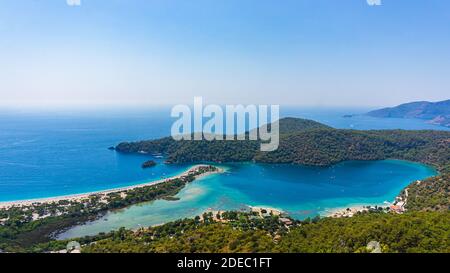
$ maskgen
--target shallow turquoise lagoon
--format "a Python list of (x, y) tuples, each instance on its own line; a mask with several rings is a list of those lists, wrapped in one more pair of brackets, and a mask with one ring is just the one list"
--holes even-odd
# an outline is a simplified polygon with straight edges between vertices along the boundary
[(60, 235), (60, 238), (66, 238), (77, 237), (105, 232), (122, 227), (133, 228), (160, 224), (177, 219), (196, 216), (207, 210), (241, 209), (250, 206), (263, 206), (277, 208), (285, 211), (295, 218), (300, 219), (325, 213), (331, 209), (354, 205), (371, 204), (381, 204), (392, 201), (404, 187), (413, 181), (435, 175), (436, 171), (432, 168), (421, 164), (396, 160), (368, 161), (367, 162), (357, 161), (344, 162), (330, 167), (313, 167), (289, 165), (279, 165), (244, 163), (229, 164), (221, 166), (226, 169), (225, 173), (212, 175), (198, 180), (186, 186), (177, 196), (181, 200), (173, 201), (159, 200), (108, 213), (98, 220), (71, 229)]

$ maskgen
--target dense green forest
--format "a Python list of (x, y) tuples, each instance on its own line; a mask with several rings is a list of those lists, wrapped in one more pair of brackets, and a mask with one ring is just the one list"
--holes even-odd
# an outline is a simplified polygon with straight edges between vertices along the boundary
[[(414, 182), (409, 186), (407, 188), (408, 194), (406, 206), (406, 209), (410, 210), (421, 211), (446, 211), (450, 210), (450, 173), (445, 173), (445, 174), (427, 179), (423, 181)], [(402, 193), (402, 195), (405, 195), (405, 189)]]
[[(283, 232), (273, 233), (273, 225), (263, 223), (257, 227), (249, 228), (247, 220), (240, 218), (233, 223), (199, 222), (192, 219), (181, 220), (158, 227), (151, 228), (134, 232), (123, 229), (112, 233), (93, 244), (88, 244), (83, 248), (83, 252), (157, 252), (161, 253), (198, 252), (202, 253), (231, 252), (293, 252), (297, 253), (320, 252), (334, 252), (343, 253), (368, 252), (367, 244), (372, 241), (380, 242), (382, 252), (450, 252), (450, 212), (412, 212), (401, 215), (397, 215), (386, 213), (365, 213), (349, 218), (327, 218), (302, 221), (290, 228), (290, 232)], [(273, 216), (264, 221), (270, 221)], [(242, 222), (244, 225), (235, 225)]]
[(450, 163), (450, 132), (442, 131), (371, 130), (366, 131), (334, 129), (316, 122), (302, 119), (287, 118), (280, 120), (280, 144), (278, 150), (271, 152), (259, 152), (260, 145), (259, 141), (175, 141), (170, 137), (154, 140), (128, 143), (128, 142), (121, 143), (115, 148), (119, 152), (128, 153), (141, 152), (166, 154), (168, 163), (196, 162), (205, 161), (221, 162), (252, 161), (270, 163), (290, 163), (308, 165), (329, 165), (348, 160), (377, 160), (391, 158), (402, 159), (421, 162), (434, 165), (443, 170)]

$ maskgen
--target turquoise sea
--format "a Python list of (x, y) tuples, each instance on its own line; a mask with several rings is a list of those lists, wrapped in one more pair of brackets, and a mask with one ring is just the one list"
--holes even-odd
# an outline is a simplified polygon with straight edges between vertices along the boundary
[[(156, 138), (169, 135), (172, 122), (169, 108), (156, 108), (151, 110), (137, 109), (56, 110), (50, 111), (0, 109), (0, 201), (7, 201), (66, 195), (108, 189), (151, 181), (183, 172), (190, 165), (169, 165), (159, 164), (154, 168), (143, 170), (140, 166), (143, 161), (149, 159), (149, 155), (123, 155), (106, 149), (120, 142)], [(408, 182), (436, 174), (433, 169), (415, 163), (388, 160), (376, 162), (347, 162), (328, 168), (316, 168), (286, 165), (232, 164), (225, 166), (228, 172), (197, 181), (184, 189), (179, 195), (180, 201), (157, 201), (106, 215), (100, 222), (89, 224), (67, 234), (88, 234), (95, 231), (104, 231), (124, 225), (128, 227), (161, 223), (166, 221), (195, 215), (207, 208), (237, 208), (247, 205), (262, 205), (281, 208), (300, 218), (320, 213), (329, 208), (345, 206), (357, 203), (378, 203), (391, 200)], [(371, 109), (303, 109), (282, 107), (282, 116), (288, 116), (308, 118), (339, 128), (366, 129), (420, 129), (449, 130), (445, 128), (427, 124), (420, 120), (392, 119), (379, 119), (360, 115), (344, 119), (343, 114), (356, 114), (363, 113)], [(153, 158), (161, 163), (163, 158)]]

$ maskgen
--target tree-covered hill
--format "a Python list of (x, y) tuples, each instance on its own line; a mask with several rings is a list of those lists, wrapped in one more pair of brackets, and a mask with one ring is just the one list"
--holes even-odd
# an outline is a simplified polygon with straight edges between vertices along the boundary
[(410, 185), (402, 192), (402, 196), (407, 197), (406, 210), (423, 211), (446, 211), (450, 210), (450, 173), (445, 172), (442, 175), (434, 177), (429, 178), (425, 180), (415, 182)]
[(401, 130), (367, 131), (345, 130), (330, 129), (326, 130), (313, 130), (284, 135), (281, 138), (279, 149), (273, 152), (267, 153), (257, 152), (255, 156), (256, 161), (271, 163), (290, 163), (312, 165), (329, 165), (348, 160), (378, 160), (390, 158), (402, 159), (427, 163), (439, 166), (445, 166), (450, 160), (450, 132), (430, 131), (405, 131)]
[[(280, 134), (285, 134), (290, 133), (301, 132), (306, 130), (319, 129), (331, 129), (332, 127), (323, 124), (312, 120), (296, 118), (287, 117), (280, 120), (279, 125), (279, 130)], [(270, 130), (270, 123), (268, 129)]]
[[(383, 252), (405, 253), (410, 252), (450, 252), (450, 244), (448, 240), (450, 232), (449, 212), (413, 212), (402, 215), (381, 213), (364, 213), (351, 218), (327, 218), (303, 221), (286, 232), (272, 233), (273, 226), (266, 223), (257, 227), (247, 228), (243, 225), (237, 228), (235, 224), (227, 223), (197, 222), (192, 219), (181, 220), (161, 226), (135, 232), (122, 230), (115, 232), (93, 244), (87, 245), (82, 251), (87, 252), (148, 252), (171, 253), (204, 253), (263, 252), (324, 253), (343, 253), (368, 252), (366, 247), (369, 242), (376, 241), (380, 243)], [(247, 220), (241, 218), (237, 221), (248, 224)], [(269, 223), (270, 218), (265, 220)]]
[(167, 157), (167, 161), (171, 163), (180, 163), (204, 161), (222, 162), (239, 161), (251, 161), (271, 163), (289, 163), (309, 165), (328, 165), (347, 160), (376, 160), (394, 158), (423, 162), (443, 168), (450, 162), (450, 132), (442, 131), (372, 130), (363, 131), (355, 130), (334, 129), (313, 121), (293, 118), (280, 119), (280, 144), (278, 150), (271, 152), (260, 152), (260, 141), (176, 141), (169, 137), (156, 140), (120, 143), (116, 148), (117, 152), (130, 153), (140, 152), (153, 153), (164, 153)]

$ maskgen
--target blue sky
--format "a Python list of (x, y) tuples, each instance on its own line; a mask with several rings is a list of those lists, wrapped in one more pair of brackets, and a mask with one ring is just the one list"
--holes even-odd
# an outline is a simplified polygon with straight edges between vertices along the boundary
[(0, 92), (2, 105), (115, 105), (192, 103), (194, 96), (203, 96), (206, 102), (223, 104), (227, 103), (323, 106), (376, 106), (393, 105), (412, 100), (448, 100), (450, 82), (450, 2), (445, 0), (382, 0), (381, 6), (369, 6), (365, 0), (179, 0), (81, 0), (80, 6), (69, 6), (65, 0), (0, 0)]

